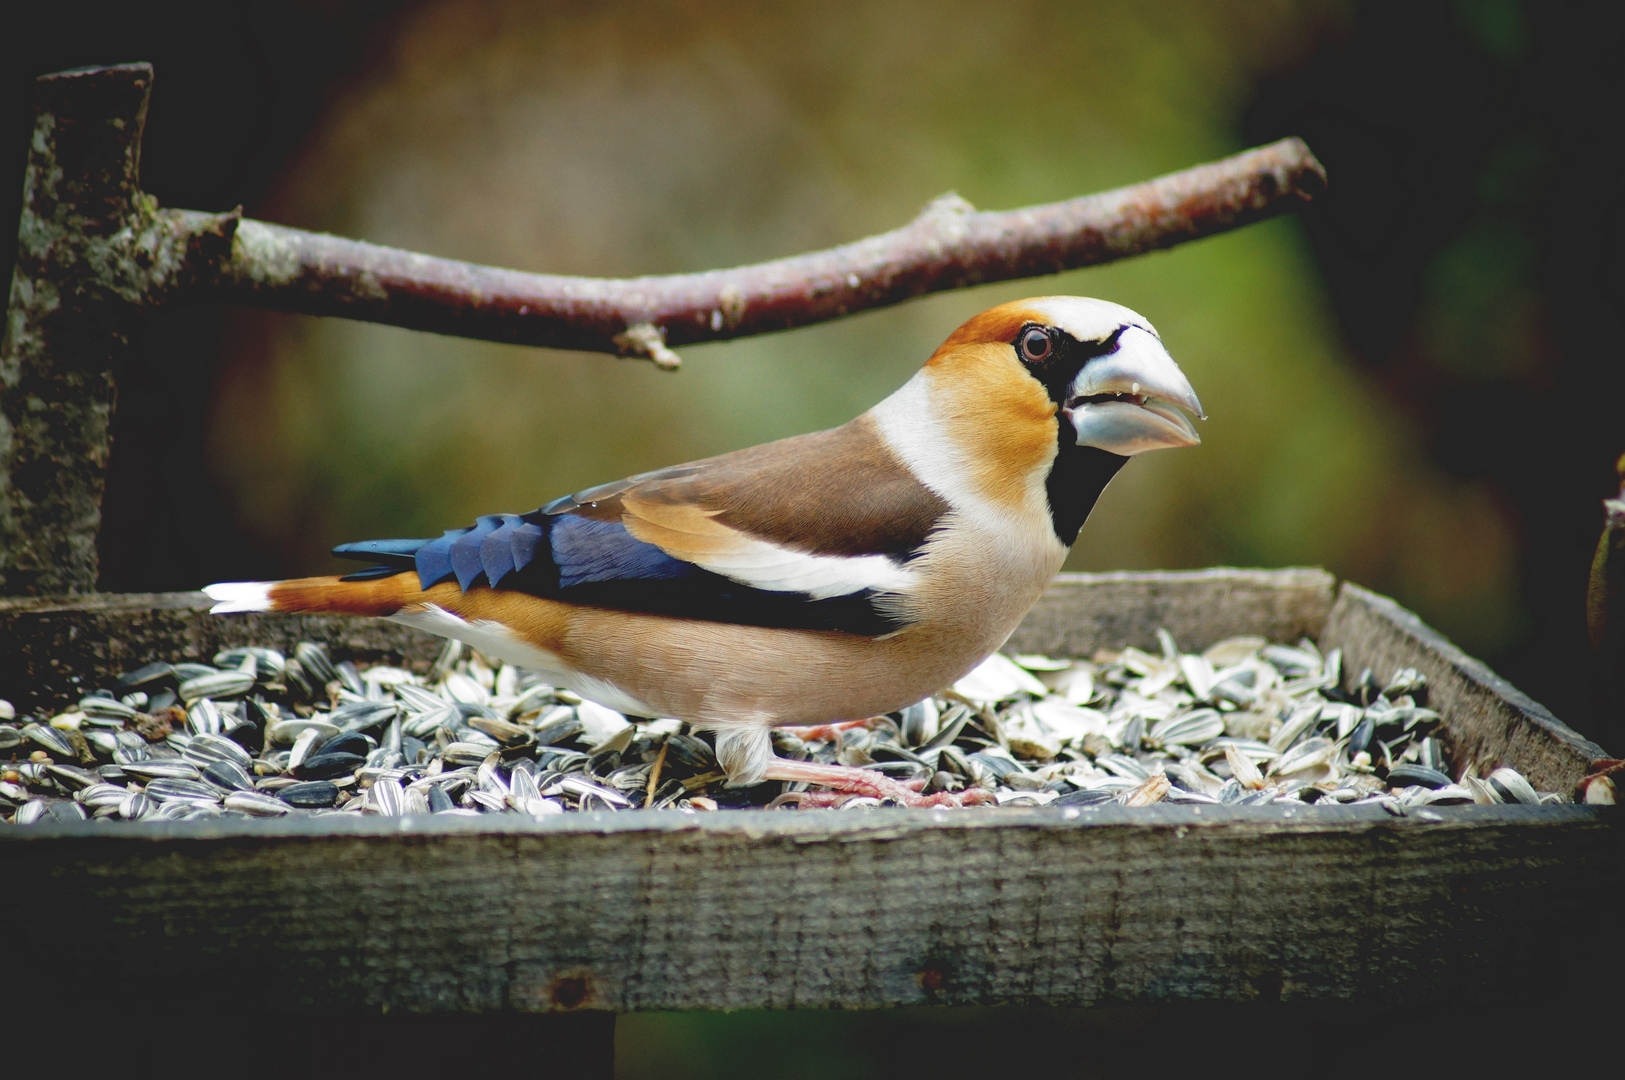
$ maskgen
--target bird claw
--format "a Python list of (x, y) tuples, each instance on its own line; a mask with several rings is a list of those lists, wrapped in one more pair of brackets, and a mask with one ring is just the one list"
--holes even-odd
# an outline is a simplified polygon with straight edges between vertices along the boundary
[[(970, 791), (955, 793), (943, 792), (927, 796), (915, 794), (906, 799), (896, 800), (899, 805), (911, 807), (938, 808), (955, 808), (994, 804), (993, 797), (979, 788)], [(768, 805), (769, 810), (792, 806), (801, 809), (838, 809), (853, 799), (865, 797), (856, 793), (846, 792), (798, 792), (781, 795)]]
[(776, 729), (793, 735), (804, 742), (822, 741), (840, 743), (843, 732), (859, 728), (871, 728), (887, 719), (883, 715), (864, 719), (834, 722), (814, 725), (779, 725)]
[[(837, 809), (856, 798), (872, 798), (906, 807), (951, 808), (994, 804), (996, 800), (992, 794), (979, 787), (971, 787), (961, 791), (923, 794), (914, 786), (876, 776), (874, 780), (855, 781), (844, 790), (788, 792), (779, 796), (767, 805), (771, 810), (793, 805), (800, 809)], [(913, 781), (914, 785), (924, 786), (922, 781)]]
[(773, 806), (787, 805), (792, 802), (803, 808), (827, 808), (841, 805), (854, 796), (871, 798), (910, 807), (957, 807), (996, 802), (992, 794), (978, 787), (972, 787), (960, 792), (921, 793), (927, 781), (920, 779), (903, 783), (868, 769), (779, 758), (774, 758), (769, 763), (763, 778), (792, 782), (802, 782), (834, 790), (826, 792), (804, 792), (788, 793), (775, 800)]

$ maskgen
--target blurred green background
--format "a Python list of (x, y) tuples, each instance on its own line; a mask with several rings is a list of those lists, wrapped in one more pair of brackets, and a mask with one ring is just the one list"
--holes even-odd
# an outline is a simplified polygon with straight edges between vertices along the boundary
[[(1617, 754), (1621, 730), (1594, 709), (1582, 627), (1584, 577), (1617, 457), (1624, 448), (1625, 203), (1612, 162), (1622, 109), (1620, 5), (1607, 3), (1020, 0), (997, 4), (635, 0), (614, 4), (465, 0), (294, 0), (111, 8), (91, 18), (73, 5), (5, 17), (5, 177), (21, 176), (33, 75), (79, 64), (151, 59), (158, 70), (143, 163), (144, 185), (166, 205), (222, 210), (447, 256), (539, 271), (614, 276), (710, 269), (825, 247), (897, 226), (947, 189), (988, 210), (1049, 201), (1141, 180), (1291, 133), (1305, 137), (1329, 168), (1333, 188), (1306, 213), (1109, 267), (943, 295), (793, 333), (686, 349), (680, 374), (595, 355), (541, 352), (338, 321), (209, 308), (162, 319), (122, 383), (103, 549), (104, 588), (139, 591), (334, 569), (329, 546), (358, 538), (424, 535), (638, 471), (845, 421), (898, 386), (965, 316), (1024, 294), (1077, 293), (1122, 301), (1153, 320), (1210, 410), (1201, 448), (1136, 460), (1108, 490), (1067, 565), (1073, 570), (1315, 564), (1395, 597)], [(885, 1054), (801, 1051), (892, 1032), (930, 1047), (946, 1019), (636, 1017), (620, 1025), (625, 1076), (777, 1075), (871, 1075)], [(1170, 1019), (1119, 1014), (1122, 1045), (1161, 1039)], [(1021, 1023), (1067, 1031), (1092, 1021), (1046, 1013)], [(978, 1032), (1015, 1021), (963, 1017)]]
[[(818, 248), (897, 226), (946, 189), (989, 209), (1053, 200), (1148, 178), (1288, 133), (1306, 136), (1331, 169), (1332, 190), (1312, 212), (1105, 268), (939, 296), (799, 332), (689, 349), (681, 375), (599, 356), (539, 352), (340, 321), (229, 311), (198, 330), (209, 360), (181, 393), (197, 403), (177, 423), (173, 374), (147, 396), (171, 449), (150, 468), (130, 449), (108, 510), (119, 541), (106, 555), (108, 585), (121, 588), (189, 587), (217, 578), (329, 571), (332, 544), (362, 537), (423, 535), (634, 472), (845, 421), (896, 387), (962, 318), (1007, 298), (1057, 292), (1107, 296), (1153, 319), (1211, 410), (1200, 450), (1138, 460), (1109, 490), (1067, 564), (1074, 570), (1313, 564), (1396, 597), (1583, 729), (1594, 732), (1580, 612), (1585, 562), (1625, 424), (1556, 407), (1580, 390), (1592, 411), (1620, 381), (1617, 363), (1564, 341), (1549, 273), (1554, 224), (1540, 213), (1578, 164), (1555, 122), (1587, 114), (1571, 100), (1540, 103), (1554, 52), (1572, 62), (1592, 26), (1514, 3), (1098, 2), (749, 4), (636, 0), (615, 5), (429, 0), (414, 4), (250, 4), (238, 31), (255, 44), (262, 98), (199, 117), (160, 61), (150, 141), (190, 139), (181, 160), (198, 161), (214, 137), (241, 140), (239, 172), (210, 192), (149, 185), (170, 204), (247, 202), (253, 215), (446, 256), (542, 271), (612, 276), (703, 270)], [(165, 498), (199, 525), (151, 527)], [(152, 441), (127, 417), (124, 449)]]
[[(1235, 122), (1262, 72), (1295, 58), (1347, 15), (1329, 4), (891, 4), (543, 6), (493, 2), (418, 6), (343, 84), (255, 209), (274, 220), (471, 260), (555, 272), (624, 276), (722, 267), (828, 245), (899, 225), (949, 188), (985, 208), (1015, 207), (1129, 183), (1242, 148)], [(232, 318), (207, 445), (212, 476), (232, 501), (234, 517), (292, 569), (326, 571), (332, 542), (376, 535), (429, 535), (492, 510), (523, 511), (563, 492), (666, 464), (842, 422), (891, 392), (963, 318), (1002, 300), (1055, 292), (1105, 296), (1140, 310), (1157, 324), (1212, 414), (1199, 453), (1148, 456), (1114, 484), (1068, 565), (1080, 569), (1315, 563), (1402, 595), (1479, 649), (1498, 649), (1517, 620), (1510, 530), (1482, 484), (1446, 478), (1420, 454), (1415, 432), (1351, 371), (1298, 223), (1283, 221), (1105, 268), (935, 297), (827, 326), (688, 350), (681, 375), (590, 355), (555, 355), (346, 322), (245, 314)], [(1445, 552), (1436, 538), (1468, 531), (1478, 538), (1464, 550)]]
[[(1138, 180), (1242, 148), (1236, 120), (1261, 74), (1292, 62), (1349, 18), (1337, 4), (1101, 3), (549, 6), (493, 0), (421, 5), (404, 14), (342, 83), (253, 210), (269, 219), (465, 259), (542, 271), (621, 276), (723, 267), (822, 246), (896, 226), (945, 189), (992, 209), (1048, 201)], [(1445, 476), (1420, 450), (1418, 432), (1351, 369), (1298, 224), (1285, 220), (1121, 265), (948, 295), (799, 332), (686, 350), (687, 369), (676, 377), (592, 355), (555, 355), (345, 322), (244, 314), (232, 318), (207, 443), (209, 476), (226, 493), (234, 520), (292, 571), (326, 571), (333, 542), (377, 535), (429, 535), (492, 510), (523, 511), (566, 491), (678, 461), (842, 422), (893, 390), (963, 318), (1002, 300), (1054, 292), (1105, 296), (1141, 310), (1157, 324), (1211, 410), (1200, 453), (1149, 456), (1116, 482), (1068, 563), (1074, 569), (1316, 563), (1404, 598), (1476, 652), (1500, 652), (1518, 626), (1514, 535), (1484, 482)]]

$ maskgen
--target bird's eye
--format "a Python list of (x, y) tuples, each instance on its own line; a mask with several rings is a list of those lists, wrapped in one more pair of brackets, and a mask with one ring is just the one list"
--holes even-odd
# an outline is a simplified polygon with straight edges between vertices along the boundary
[(1050, 337), (1042, 329), (1032, 328), (1023, 333), (1020, 343), (1020, 349), (1023, 359), (1028, 362), (1041, 362), (1050, 356), (1053, 346)]

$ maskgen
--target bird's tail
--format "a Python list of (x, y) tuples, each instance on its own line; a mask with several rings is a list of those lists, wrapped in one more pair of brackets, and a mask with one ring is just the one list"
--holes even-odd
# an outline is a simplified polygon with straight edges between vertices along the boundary
[(381, 617), (390, 616), (409, 606), (423, 603), (423, 594), (415, 574), (394, 574), (390, 576), (359, 580), (348, 580), (335, 576), (294, 579), (275, 582), (233, 582), (208, 585), (203, 590), (214, 602), (211, 613), (262, 612), (336, 614)]

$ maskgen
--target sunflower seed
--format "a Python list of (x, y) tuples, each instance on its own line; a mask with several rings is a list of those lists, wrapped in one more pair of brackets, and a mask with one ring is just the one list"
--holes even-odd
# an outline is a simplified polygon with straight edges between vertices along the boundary
[(282, 799), (254, 791), (235, 791), (225, 795), (224, 804), (225, 808), (257, 817), (270, 817), (286, 815), (293, 809), (292, 805)]
[(254, 781), (243, 768), (233, 761), (218, 760), (203, 766), (202, 777), (206, 782), (225, 792), (254, 790)]
[(121, 691), (129, 691), (139, 688), (150, 692), (162, 683), (173, 683), (175, 676), (175, 669), (171, 664), (161, 661), (155, 661), (121, 675), (115, 683), (115, 687)]
[(1232, 743), (1224, 747), (1225, 758), (1235, 782), (1242, 788), (1250, 790), (1257, 790), (1263, 787), (1263, 777), (1253, 760)]
[(994, 703), (1012, 699), (1022, 694), (1040, 698), (1048, 692), (1038, 679), (1004, 655), (995, 653), (953, 685), (954, 692), (971, 701)]
[(1158, 721), (1153, 725), (1147, 734), (1148, 741), (1157, 746), (1181, 745), (1186, 746), (1198, 746), (1224, 734), (1225, 724), (1218, 711), (1213, 709), (1198, 709), (1193, 711)]
[(1115, 776), (1137, 782), (1145, 781), (1149, 775), (1144, 765), (1133, 758), (1120, 754), (1104, 755), (1096, 760), (1096, 765)]
[(289, 768), (300, 780), (336, 780), (343, 777), (352, 777), (355, 772), (365, 764), (365, 758), (360, 755), (342, 752), (333, 752), (311, 753), (296, 767)]
[(1388, 773), (1388, 782), (1395, 787), (1418, 785), (1430, 789), (1439, 789), (1451, 784), (1450, 778), (1444, 773), (1421, 764), (1400, 764), (1392, 767)]
[(346, 730), (318, 743), (312, 754), (345, 753), (364, 757), (377, 747), (377, 743), (370, 737), (359, 731)]
[(178, 692), (181, 698), (189, 707), (194, 703), (203, 699), (228, 698), (236, 697), (246, 693), (254, 687), (255, 679), (253, 675), (237, 671), (213, 671), (186, 680), (179, 685)]
[(72, 759), (77, 757), (72, 745), (66, 736), (54, 727), (36, 723), (29, 723), (21, 729), (22, 735), (44, 749), (47, 753), (63, 759)]
[(177, 801), (201, 805), (213, 805), (219, 803), (223, 793), (211, 785), (195, 780), (176, 778), (158, 778), (146, 784), (145, 792), (151, 799), (160, 804)]
[(298, 782), (282, 788), (276, 794), (279, 799), (292, 806), (303, 808), (316, 808), (332, 806), (337, 800), (340, 790), (336, 784), (326, 780)]
[[(398, 666), (359, 667), (305, 641), (286, 658), (271, 648), (222, 649), (212, 665), (156, 662), (105, 688), (91, 690), (46, 723), (0, 715), (0, 751), (40, 748), (34, 761), (11, 762), (0, 786), (0, 812), (23, 824), (89, 810), (100, 819), (327, 813), (517, 813), (536, 816), (647, 805), (679, 812), (763, 802), (727, 788), (708, 735), (673, 720), (637, 721), (505, 664), (491, 664), (459, 645), (447, 644), (425, 680)], [(1189, 654), (1165, 631), (1152, 649), (1103, 650), (1089, 661), (1031, 656), (991, 658), (962, 679), (951, 696), (927, 699), (836, 738), (805, 743), (789, 733), (774, 733), (781, 755), (870, 768), (936, 793), (979, 787), (1004, 806), (1087, 806), (1096, 802), (1252, 805), (1270, 803), (1379, 804), (1392, 814), (1430, 813), (1430, 806), (1506, 802), (1534, 805), (1567, 798), (1537, 792), (1512, 768), (1489, 773), (1448, 765), (1439, 713), (1426, 705), (1426, 679), (1413, 670), (1366, 672), (1343, 694), (1341, 652), (1238, 637)], [(184, 724), (167, 712), (183, 685)], [(865, 798), (843, 802), (861, 810), (884, 802)], [(1581, 790), (1586, 799), (1605, 791), (1600, 780)]]
[(1065, 806), (1078, 806), (1097, 805), (1114, 802), (1115, 798), (1112, 791), (1101, 789), (1081, 789), (1077, 791), (1062, 795), (1056, 799), (1054, 805)]
[(120, 806), (130, 793), (125, 787), (107, 783), (96, 783), (77, 792), (75, 798), (88, 808), (97, 809), (107, 806)]
[(401, 785), (397, 781), (380, 779), (373, 784), (367, 795), (372, 807), (382, 816), (397, 817), (404, 813), (405, 793)]
[(323, 686), (337, 679), (338, 675), (325, 647), (319, 644), (306, 641), (297, 643), (293, 657), (316, 682), (319, 686)]
[(1336, 751), (1336, 744), (1330, 739), (1323, 737), (1314, 737), (1301, 742), (1276, 759), (1270, 766), (1269, 776), (1289, 776), (1320, 768), (1330, 762)]
[(96, 783), (101, 779), (97, 773), (67, 763), (53, 762), (46, 766), (46, 773), (64, 793), (71, 793)]
[(199, 734), (192, 738), (182, 753), (182, 759), (202, 769), (213, 762), (228, 762), (244, 772), (252, 767), (253, 757), (235, 741), (223, 736), (210, 734)]
[(222, 651), (213, 657), (214, 666), (223, 669), (250, 671), (259, 680), (272, 680), (280, 677), (286, 665), (286, 657), (279, 651), (264, 647), (247, 646)]
[(1322, 670), (1323, 663), (1321, 657), (1308, 649), (1276, 644), (1270, 644), (1261, 648), (1260, 655), (1263, 660), (1271, 664), (1284, 675), (1288, 677), (1313, 676)]
[(118, 815), (125, 820), (138, 820), (146, 817), (154, 812), (156, 805), (155, 801), (147, 794), (143, 792), (131, 792), (118, 804)]
[(477, 681), (462, 671), (453, 671), (445, 677), (443, 688), (448, 698), (453, 702), (480, 705), (488, 705), (490, 697), (489, 692)]
[(18, 809), (14, 818), (15, 823), (19, 825), (27, 825), (35, 823), (44, 818), (47, 807), (46, 801), (42, 799), (33, 799), (22, 804)]
[(99, 696), (88, 696), (81, 699), (78, 705), (78, 710), (86, 716), (121, 721), (134, 720), (138, 711), (131, 706), (111, 697)]
[(1148, 777), (1144, 782), (1122, 794), (1118, 799), (1123, 806), (1134, 807), (1149, 805), (1163, 800), (1172, 788), (1171, 782), (1161, 773)]
[(128, 775), (142, 780), (179, 779), (195, 781), (201, 776), (200, 771), (192, 764), (178, 758), (170, 759), (149, 759), (121, 763), (124, 770)]
[(475, 717), (469, 719), (469, 726), (489, 736), (504, 745), (515, 745), (533, 737), (533, 732), (529, 727), (494, 718)]
[(1524, 777), (1514, 769), (1504, 767), (1494, 771), (1488, 779), (1489, 785), (1495, 789), (1503, 802), (1536, 805), (1540, 804), (1540, 797)]
[(314, 751), (316, 746), (332, 736), (320, 728), (314, 727), (307, 727), (299, 732), (290, 751), (286, 767), (290, 771), (297, 770)]

